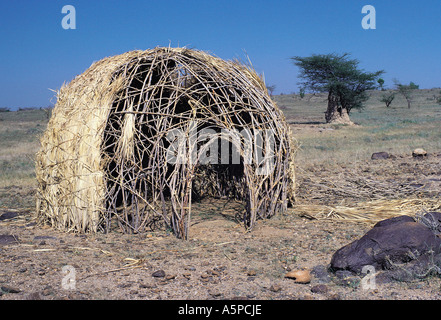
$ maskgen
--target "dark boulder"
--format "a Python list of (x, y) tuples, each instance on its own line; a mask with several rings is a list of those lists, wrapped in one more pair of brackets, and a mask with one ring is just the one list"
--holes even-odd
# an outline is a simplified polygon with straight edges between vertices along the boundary
[(364, 265), (373, 265), (377, 270), (382, 269), (389, 269), (392, 264), (406, 263), (428, 253), (433, 254), (437, 254), (441, 252), (441, 240), (430, 227), (416, 221), (412, 217), (406, 216), (399, 216), (379, 222), (361, 238), (341, 248), (335, 252), (331, 260), (331, 269), (335, 271), (340, 270), (348, 270), (355, 273), (360, 274)]
[(389, 153), (385, 152), (376, 152), (371, 155), (371, 159), (373, 160), (388, 159), (391, 157)]

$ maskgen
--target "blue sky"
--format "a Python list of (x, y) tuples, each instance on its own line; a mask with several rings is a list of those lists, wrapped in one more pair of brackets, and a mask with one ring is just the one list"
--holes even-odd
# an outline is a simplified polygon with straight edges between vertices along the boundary
[[(353, 58), (360, 60), (360, 67), (367, 71), (386, 70), (384, 77), (387, 86), (393, 86), (392, 78), (397, 78), (403, 83), (415, 82), (422, 88), (441, 87), (441, 0), (381, 0), (376, 1), (358, 0), (263, 1), (259, 0), (177, 1), (105, 0), (0, 0), (0, 107), (16, 108), (21, 107), (43, 107), (55, 102), (53, 91), (87, 69), (93, 62), (105, 57), (136, 49), (146, 49), (158, 46), (183, 46), (208, 51), (224, 59), (245, 58), (244, 51), (248, 54), (256, 70), (264, 73), (267, 85), (276, 85), (276, 94), (298, 92), (297, 68), (292, 64), (290, 57), (317, 54), (350, 52)], [(376, 10), (376, 30), (364, 30), (360, 24), (364, 16), (361, 11), (364, 5), (373, 5)], [(65, 30), (60, 23), (65, 15), (61, 12), (63, 5), (74, 5), (76, 12), (76, 30)]]

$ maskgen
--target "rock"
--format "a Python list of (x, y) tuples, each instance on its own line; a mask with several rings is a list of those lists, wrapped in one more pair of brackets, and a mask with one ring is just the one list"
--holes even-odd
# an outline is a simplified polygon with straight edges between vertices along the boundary
[(431, 252), (436, 254), (441, 252), (441, 239), (434, 234), (431, 229), (416, 221), (412, 218), (408, 216), (400, 216), (388, 219), (379, 222), (361, 238), (341, 248), (335, 252), (331, 259), (331, 269), (335, 271), (340, 270), (348, 270), (355, 273), (360, 274), (364, 265), (371, 265), (378, 270), (383, 269), (388, 269), (392, 264), (405, 263)]
[(39, 292), (33, 292), (31, 293), (26, 296), (26, 300), (42, 300), (42, 297), (41, 297)]
[(311, 288), (311, 292), (315, 293), (324, 294), (328, 292), (328, 288), (327, 286), (323, 284), (318, 284), (320, 285), (316, 285)]
[(272, 284), (269, 289), (269, 290), (273, 292), (277, 292), (281, 291), (282, 287), (280, 285), (276, 284)]
[(52, 236), (35, 236), (34, 238), (34, 242), (36, 240), (57, 240), (57, 238)]
[(356, 276), (353, 272), (346, 270), (339, 270), (335, 272), (336, 277), (335, 282), (336, 284), (347, 287), (353, 287), (353, 288), (358, 286), (361, 280), (361, 278)]
[(299, 300), (314, 300), (314, 297), (310, 294), (305, 294), (304, 296), (299, 298)]
[(314, 266), (311, 272), (311, 273), (318, 282), (319, 283), (328, 283), (332, 280), (331, 279), (326, 266), (322, 265), (316, 265), (318, 266)]
[(417, 219), (417, 221), (421, 223), (430, 229), (437, 235), (441, 235), (441, 212), (427, 212), (427, 213)]
[(311, 275), (309, 271), (307, 270), (295, 270), (289, 272), (284, 276), (287, 278), (292, 279), (297, 283), (307, 284), (308, 283), (311, 281)]
[(6, 286), (1, 286), (0, 288), (1, 292), (6, 293), (20, 293), (21, 291), (20, 289), (12, 287)]
[(11, 219), (12, 219), (16, 217), (19, 215), (17, 212), (7, 211), (1, 215), (0, 216), (0, 221)]
[(0, 235), (0, 245), (6, 245), (16, 243), (18, 243), (18, 237), (14, 235)]
[(208, 294), (212, 296), (213, 297), (218, 297), (222, 295), (222, 293), (216, 289), (210, 289), (209, 291), (208, 289)]
[(156, 271), (152, 273), (152, 277), (161, 278), (165, 277), (165, 271), (163, 270), (160, 270)]
[(422, 148), (418, 148), (416, 149), (412, 152), (412, 156), (415, 158), (423, 158), (427, 156), (427, 152), (423, 149)]
[(371, 160), (390, 159), (389, 158), (391, 157), (389, 153), (385, 152), (376, 152), (378, 153), (373, 153), (371, 156)]
[(341, 298), (340, 294), (339, 293), (336, 293), (332, 294), (328, 296), (328, 300), (340, 300)]
[(164, 278), (167, 280), (171, 280), (176, 278), (176, 275), (172, 274), (174, 275), (168, 275)]
[(249, 270), (247, 273), (248, 276), (251, 277), (255, 277), (257, 273), (256, 272), (255, 270)]

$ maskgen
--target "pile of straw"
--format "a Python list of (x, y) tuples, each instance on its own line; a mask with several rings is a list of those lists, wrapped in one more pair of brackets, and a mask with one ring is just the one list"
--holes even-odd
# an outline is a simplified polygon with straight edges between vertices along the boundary
[(309, 219), (328, 220), (341, 220), (353, 222), (358, 222), (375, 223), (382, 220), (402, 215), (406, 215), (414, 217), (422, 213), (441, 210), (441, 200), (438, 198), (427, 198), (423, 199), (413, 198), (406, 198), (404, 199), (385, 199), (361, 202), (354, 206), (309, 204), (296, 204), (293, 208), (293, 213)]
[[(263, 81), (250, 66), (234, 61), (226, 61), (203, 52), (184, 48), (158, 48), (145, 51), (133, 51), (99, 61), (58, 91), (56, 105), (46, 131), (41, 140), (41, 148), (37, 155), (36, 172), (38, 183), (37, 216), (40, 221), (62, 230), (81, 232), (110, 231), (111, 223), (116, 220), (120, 228), (126, 233), (141, 232), (159, 222), (173, 230), (177, 237), (187, 239), (190, 222), (192, 197), (214, 196), (219, 197), (233, 197), (246, 203), (246, 211), (242, 219), (247, 228), (252, 228), (257, 219), (270, 217), (276, 213), (285, 211), (294, 189), (293, 141), (283, 114), (270, 98)], [(269, 130), (273, 135), (272, 168), (265, 174), (259, 174), (262, 163), (252, 157), (250, 162), (245, 161), (249, 144), (258, 145), (259, 136), (254, 133)], [(229, 147), (240, 151), (240, 162), (228, 165), (201, 163), (200, 159), (218, 139), (228, 140)], [(168, 161), (174, 132), (184, 133), (184, 138), (172, 154), (175, 161)], [(225, 130), (246, 130), (251, 133), (250, 140), (225, 136)], [(194, 133), (202, 130), (212, 133), (192, 144)], [(261, 153), (266, 157), (268, 152), (262, 147)]]

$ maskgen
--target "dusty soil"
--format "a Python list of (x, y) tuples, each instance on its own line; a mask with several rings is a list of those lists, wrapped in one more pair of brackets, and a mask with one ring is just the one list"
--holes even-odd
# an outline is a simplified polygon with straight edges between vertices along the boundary
[[(240, 209), (240, 204), (213, 199), (206, 199), (193, 205), (193, 217), (189, 241), (178, 240), (166, 230), (130, 235), (115, 231), (108, 234), (92, 234), (82, 235), (62, 232), (34, 224), (32, 209), (8, 208), (0, 208), (0, 299), (210, 299), (338, 299), (342, 300), (371, 299), (441, 299), (441, 277), (433, 276), (410, 282), (376, 282), (376, 288), (364, 289), (361, 276), (345, 280), (332, 276), (328, 280), (314, 273), (309, 284), (300, 284), (284, 277), (288, 271), (299, 269), (317, 270), (319, 266), (327, 267), (334, 251), (360, 237), (371, 228), (372, 224), (337, 221), (307, 219), (296, 214), (294, 206), (287, 215), (280, 215), (258, 223), (253, 231), (245, 232), (243, 226), (234, 219), (234, 213)], [(441, 156), (432, 154), (428, 159), (417, 161), (410, 156), (355, 164), (349, 169), (347, 165), (330, 168), (303, 168), (299, 173), (299, 188), (297, 196), (301, 203), (341, 203), (343, 198), (347, 203), (361, 201), (385, 190), (391, 191), (384, 196), (404, 195), (440, 197)], [(31, 189), (17, 187), (0, 190), (0, 197), (15, 197), (17, 203), (32, 204), (34, 193)], [(358, 180), (349, 180), (348, 169), (357, 172)], [(334, 190), (325, 182), (333, 181)], [(355, 183), (370, 180), (370, 184)], [(71, 278), (76, 282), (67, 282)]]

